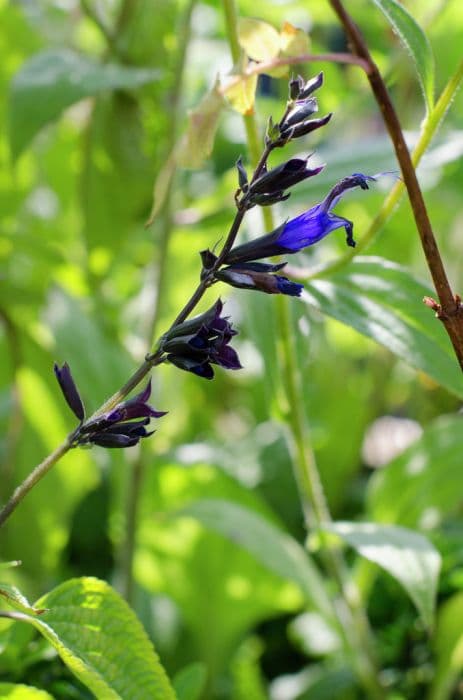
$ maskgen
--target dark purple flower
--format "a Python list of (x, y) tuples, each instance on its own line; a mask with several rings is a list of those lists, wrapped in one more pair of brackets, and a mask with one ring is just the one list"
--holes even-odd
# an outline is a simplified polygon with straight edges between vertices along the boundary
[(285, 142), (290, 139), (298, 138), (306, 135), (326, 125), (331, 119), (333, 115), (330, 113), (325, 116), (317, 119), (309, 119), (299, 123), (294, 126), (282, 127), (281, 132), (281, 139)]
[(348, 245), (354, 247), (355, 243), (353, 236), (353, 223), (346, 219), (331, 212), (333, 208), (347, 190), (354, 188), (369, 189), (368, 182), (375, 181), (377, 177), (355, 173), (337, 183), (324, 200), (307, 211), (283, 224), (278, 228), (266, 235), (234, 248), (227, 256), (225, 262), (229, 264), (237, 264), (277, 255), (283, 255), (295, 253), (306, 247), (314, 244), (336, 229), (344, 228), (347, 235), (346, 241)]
[(184, 322), (173, 328), (167, 335), (163, 344), (163, 349), (167, 354), (167, 360), (181, 369), (192, 372), (201, 377), (212, 380), (214, 374), (212, 363), (227, 369), (237, 370), (241, 367), (237, 353), (229, 344), (233, 336), (237, 334), (226, 317), (221, 317), (223, 305), (220, 299), (206, 313)]
[(294, 158), (266, 172), (253, 182), (249, 189), (251, 193), (262, 194), (272, 194), (276, 192), (281, 192), (308, 178), (319, 174), (325, 166), (322, 165), (312, 169), (307, 167), (308, 157), (306, 158)]
[(76, 441), (78, 445), (94, 444), (110, 448), (119, 448), (132, 446), (138, 443), (140, 439), (152, 435), (154, 431), (148, 432), (146, 428), (151, 418), (158, 418), (163, 416), (167, 413), (154, 410), (147, 402), (151, 393), (151, 379), (144, 390), (132, 398), (122, 402), (109, 411), (89, 421), (81, 428)]
[(64, 396), (69, 406), (78, 419), (82, 422), (85, 416), (85, 411), (83, 403), (74, 381), (68, 364), (64, 363), (61, 368), (55, 362), (54, 367), (54, 372)]
[(289, 95), (291, 100), (301, 100), (308, 97), (316, 90), (322, 86), (324, 78), (322, 71), (313, 78), (305, 82), (303, 78), (300, 75), (295, 78), (292, 78), (289, 83)]
[(292, 296), (300, 296), (304, 285), (295, 283), (280, 275), (270, 274), (280, 270), (285, 267), (286, 263), (273, 265), (256, 262), (249, 262), (247, 263), (231, 265), (216, 272), (215, 277), (220, 280), (238, 288), (252, 289), (264, 292), (270, 294), (284, 294)]

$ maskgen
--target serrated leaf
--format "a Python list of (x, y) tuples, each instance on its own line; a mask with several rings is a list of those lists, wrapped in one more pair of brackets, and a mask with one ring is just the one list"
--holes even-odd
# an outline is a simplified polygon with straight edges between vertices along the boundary
[(248, 76), (242, 75), (238, 75), (236, 81), (233, 81), (230, 86), (225, 89), (225, 95), (231, 107), (236, 111), (243, 115), (248, 115), (253, 114), (254, 110), (255, 96), (258, 79), (257, 75), (252, 75)]
[(463, 670), (463, 592), (459, 592), (444, 603), (439, 611), (434, 642), (436, 657), (436, 665), (428, 700), (446, 700), (450, 698)]
[(9, 101), (10, 145), (13, 158), (16, 159), (42, 127), (60, 115), (63, 110), (83, 98), (95, 95), (103, 91), (119, 89), (132, 89), (150, 82), (160, 75), (159, 71), (149, 68), (130, 67), (112, 63), (98, 64), (87, 57), (68, 49), (45, 50), (33, 56), (23, 65), (12, 81)]
[(37, 608), (31, 605), (25, 596), (21, 593), (17, 587), (4, 583), (0, 583), (0, 596), (11, 606), (17, 610), (34, 615), (41, 615), (46, 611), (42, 608)]
[(194, 662), (180, 670), (175, 676), (173, 682), (174, 689), (178, 700), (199, 700), (205, 686), (207, 675), (207, 670), (205, 664), (198, 662)]
[(395, 0), (372, 0), (386, 17), (408, 52), (413, 59), (428, 111), (432, 109), (434, 102), (434, 85), (435, 69), (434, 58), (431, 46), (424, 32), (409, 12)]
[(245, 549), (270, 570), (282, 577), (296, 582), (312, 605), (326, 615), (331, 616), (331, 607), (320, 576), (308, 553), (290, 536), (255, 512), (233, 502), (219, 499), (196, 500), (181, 510), (179, 514), (192, 516), (201, 522), (204, 526), (221, 534)]
[(285, 56), (299, 56), (309, 52), (310, 43), (308, 35), (304, 30), (295, 27), (288, 22), (285, 22), (280, 33), (280, 45), (281, 53)]
[(457, 509), (462, 504), (463, 484), (463, 472), (461, 458), (463, 451), (463, 417), (459, 415), (443, 416), (426, 428), (421, 438), (395, 459), (370, 478), (367, 495), (367, 511), (369, 516), (376, 521), (400, 523), (412, 527), (428, 528), (437, 526), (442, 520)]
[(441, 563), (441, 558), (438, 552), (428, 539), (421, 534), (403, 527), (382, 525), (370, 523), (336, 522), (324, 527), (327, 531), (335, 533), (356, 550), (360, 555), (377, 564), (391, 575), (400, 583), (412, 600), (426, 625), (432, 627), (436, 593)]
[(271, 25), (266, 22), (260, 20), (248, 18), (239, 18), (237, 27), (239, 43), (249, 58), (258, 62), (271, 60), (277, 56), (280, 50), (280, 36), (277, 30)]
[(422, 302), (423, 297), (433, 293), (430, 289), (412, 277), (406, 269), (390, 261), (374, 257), (358, 257), (347, 268), (327, 279), (314, 280), (307, 284), (302, 298), (317, 309), (351, 327), (382, 345), (413, 367), (426, 373), (439, 384), (458, 397), (463, 398), (463, 376), (456, 360), (449, 340), (442, 325)]
[(54, 700), (53, 696), (46, 691), (22, 684), (6, 683), (0, 683), (0, 700)]
[(156, 653), (142, 626), (133, 612), (121, 597), (106, 582), (93, 578), (70, 579), (40, 599), (37, 604), (49, 608), (40, 618), (28, 616), (29, 620), (54, 647), (70, 670), (98, 697), (107, 700), (117, 700), (121, 698), (175, 700), (175, 694)]
[(189, 112), (189, 121), (187, 130), (177, 150), (177, 161), (181, 167), (196, 169), (201, 167), (212, 152), (219, 119), (225, 103), (217, 82), (212, 89), (205, 95), (197, 106)]

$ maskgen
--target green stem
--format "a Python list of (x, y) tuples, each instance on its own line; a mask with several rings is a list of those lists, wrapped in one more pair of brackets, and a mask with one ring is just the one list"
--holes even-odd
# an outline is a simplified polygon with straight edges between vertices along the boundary
[(55, 463), (71, 449), (71, 445), (68, 438), (52, 453), (42, 462), (38, 465), (34, 469), (15, 491), (5, 506), (0, 510), (0, 528), (7, 519), (27, 494), (35, 485), (38, 481), (42, 479)]
[[(295, 340), (291, 320), (290, 308), (286, 297), (281, 296), (276, 299), (280, 335), (280, 362), (285, 388), (288, 407), (287, 421), (291, 439), (293, 456), (292, 463), (305, 518), (319, 530), (322, 540), (327, 568), (338, 584), (344, 603), (345, 611), (339, 622), (340, 632), (360, 679), (370, 699), (381, 700), (385, 697), (377, 677), (376, 667), (372, 659), (370, 633), (366, 616), (358, 604), (358, 596), (346, 582), (345, 566), (339, 551), (334, 551), (327, 541), (322, 526), (331, 520), (320, 477), (310, 445), (310, 437), (304, 410), (304, 402), (296, 364)], [(233, 62), (238, 63), (241, 51), (239, 45), (237, 31), (237, 17), (235, 0), (222, 0), (226, 23), (226, 29)], [(247, 114), (244, 118), (250, 159), (253, 164), (259, 161), (260, 141), (255, 116)], [(269, 231), (274, 227), (273, 216), (270, 208), (266, 207), (262, 210), (266, 227)], [(337, 617), (340, 611), (334, 610)]]
[[(124, 596), (128, 602), (132, 603), (134, 586), (133, 565), (140, 500), (145, 480), (147, 459), (146, 450), (142, 447), (137, 458), (131, 465), (127, 493), (125, 539), (122, 554), (122, 572)], [(161, 225), (157, 266), (157, 290), (147, 330), (147, 344), (151, 343), (155, 338), (166, 294), (168, 275), (169, 246), (173, 228), (172, 203), (172, 194), (175, 178), (175, 171), (169, 180), (165, 197), (157, 217)], [(179, 30), (179, 41), (180, 51), (177, 59), (172, 82), (172, 90), (169, 102), (171, 121), (166, 149), (167, 154), (171, 153), (175, 146), (177, 135), (185, 65), (191, 30), (191, 17), (197, 0), (190, 0), (184, 12)]]
[[(310, 272), (306, 279), (312, 279), (329, 275), (335, 273), (346, 265), (357, 255), (367, 248), (390, 217), (405, 193), (405, 184), (400, 180), (393, 188), (385, 200), (380, 210), (371, 223), (363, 237), (358, 241), (355, 249), (350, 249), (345, 254), (333, 261), (318, 267)], [(435, 135), (451, 104), (461, 84), (463, 77), (463, 61), (461, 61), (456, 70), (446, 85), (434, 107), (423, 122), (419, 138), (411, 155), (413, 166), (417, 167)]]

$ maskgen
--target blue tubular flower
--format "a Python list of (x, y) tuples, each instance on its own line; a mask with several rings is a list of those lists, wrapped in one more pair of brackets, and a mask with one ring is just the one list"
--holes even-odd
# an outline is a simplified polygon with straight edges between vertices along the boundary
[(273, 265), (256, 262), (249, 262), (247, 263), (232, 265), (221, 269), (214, 274), (216, 278), (235, 287), (247, 289), (252, 289), (264, 292), (268, 294), (283, 294), (293, 296), (301, 296), (303, 285), (293, 282), (282, 276), (274, 274), (270, 274), (278, 271), (285, 267), (286, 263)]
[(203, 314), (176, 326), (167, 334), (162, 348), (167, 354), (167, 360), (179, 368), (193, 373), (203, 378), (211, 379), (215, 376), (211, 365), (215, 364), (227, 369), (240, 369), (241, 365), (236, 351), (229, 344), (233, 336), (238, 332), (233, 329), (227, 318), (221, 316), (223, 305), (220, 298), (213, 307)]
[(347, 235), (346, 239), (347, 245), (354, 247), (355, 243), (353, 236), (353, 223), (349, 220), (332, 213), (333, 208), (347, 190), (354, 188), (369, 189), (368, 182), (375, 181), (377, 177), (355, 173), (337, 183), (324, 200), (307, 211), (283, 224), (278, 228), (266, 235), (232, 249), (225, 259), (226, 264), (237, 264), (277, 255), (295, 253), (317, 242), (333, 231), (339, 228), (344, 228)]
[(145, 429), (151, 418), (158, 418), (163, 416), (167, 413), (154, 410), (147, 402), (151, 393), (151, 379), (144, 390), (134, 397), (119, 404), (113, 409), (87, 422), (81, 429), (76, 441), (78, 445), (94, 444), (109, 448), (120, 448), (132, 446), (138, 443), (140, 439), (152, 435), (154, 431), (149, 432)]

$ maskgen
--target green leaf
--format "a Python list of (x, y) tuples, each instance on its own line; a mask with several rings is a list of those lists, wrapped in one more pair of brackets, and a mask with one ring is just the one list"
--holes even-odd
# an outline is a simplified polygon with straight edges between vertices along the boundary
[(407, 10), (395, 0), (372, 0), (377, 7), (383, 12), (413, 60), (428, 110), (432, 108), (434, 101), (434, 75), (435, 71), (434, 58), (431, 46), (424, 32)]
[(255, 61), (268, 61), (274, 58), (279, 54), (280, 48), (280, 36), (277, 30), (271, 25), (266, 22), (260, 20), (249, 18), (240, 18), (238, 22), (238, 40), (240, 45), (244, 50), (248, 57)]
[(178, 700), (198, 700), (202, 693), (206, 682), (207, 672), (205, 664), (198, 662), (193, 662), (179, 671), (175, 676), (173, 680), (174, 689)]
[(212, 152), (220, 115), (225, 104), (224, 99), (219, 90), (219, 85), (217, 82), (212, 89), (205, 95), (197, 106), (189, 112), (189, 123), (186, 133), (177, 150), (177, 155), (178, 162), (182, 167), (196, 169), (201, 167)]
[(193, 502), (180, 511), (180, 515), (190, 515), (200, 521), (204, 526), (221, 534), (245, 549), (270, 570), (282, 577), (296, 582), (312, 605), (330, 617), (331, 607), (320, 576), (309, 555), (297, 541), (255, 512), (233, 502), (219, 499), (204, 499)]
[(421, 534), (398, 526), (379, 525), (374, 523), (337, 522), (323, 527), (329, 531), (335, 533), (356, 550), (360, 555), (377, 564), (397, 580), (408, 594), (428, 627), (432, 627), (437, 586), (442, 557), (428, 539)]
[(368, 516), (376, 521), (395, 522), (412, 527), (428, 528), (437, 526), (444, 518), (449, 516), (461, 503), (461, 495), (463, 491), (463, 472), (461, 458), (463, 451), (463, 419), (461, 415), (440, 417), (426, 429), (420, 439), (385, 467), (373, 475), (369, 483), (367, 498)]
[(15, 76), (11, 85), (9, 111), (10, 133), (10, 147), (15, 160), (44, 125), (58, 117), (65, 108), (86, 97), (93, 96), (103, 91), (122, 89), (132, 89), (150, 82), (159, 76), (159, 71), (148, 68), (137, 68), (120, 65), (113, 63), (99, 64), (69, 49), (45, 50), (35, 55), (26, 62)]
[(5, 683), (0, 683), (0, 700), (53, 700), (53, 696), (47, 692), (42, 690), (21, 684)]
[(9, 605), (22, 612), (35, 615), (43, 614), (45, 610), (40, 608), (36, 608), (30, 604), (26, 597), (15, 586), (4, 583), (0, 583), (0, 595)]
[(106, 582), (91, 578), (81, 578), (68, 580), (43, 597), (37, 604), (49, 608), (40, 618), (28, 616), (29, 620), (55, 648), (68, 668), (98, 697), (107, 700), (125, 698), (149, 698), (161, 700), (175, 700), (175, 694), (156, 653), (142, 626), (133, 612), (121, 597)]
[(423, 297), (433, 293), (430, 289), (413, 278), (406, 269), (390, 261), (376, 257), (359, 257), (341, 272), (334, 275), (328, 280), (316, 279), (307, 284), (303, 299), (317, 309), (351, 327), (382, 345), (413, 367), (424, 372), (450, 392), (463, 399), (463, 376), (456, 360), (449, 340), (442, 325), (422, 302)]
[[(193, 501), (209, 498), (231, 500), (272, 520), (272, 513), (255, 492), (228, 476), (222, 469), (203, 463), (190, 464), (188, 468), (181, 464), (160, 464), (157, 459), (155, 468), (148, 471), (143, 497), (135, 565), (136, 579), (141, 586), (154, 594), (164, 593), (172, 599), (180, 611), (186, 630), (184, 650), (192, 658), (200, 659), (206, 664), (211, 682), (228, 666), (236, 640), (242, 638), (261, 621), (275, 616), (299, 610), (304, 603), (304, 597), (297, 585), (276, 575), (241, 547), (203, 526), (195, 519), (180, 512)], [(205, 625), (205, 619), (220, 621), (211, 640), (211, 625)], [(224, 393), (219, 390), (218, 400)]]
[(455, 686), (463, 669), (463, 591), (452, 597), (442, 605), (439, 611), (434, 642), (437, 660), (434, 676), (428, 700), (446, 700), (451, 697)]

